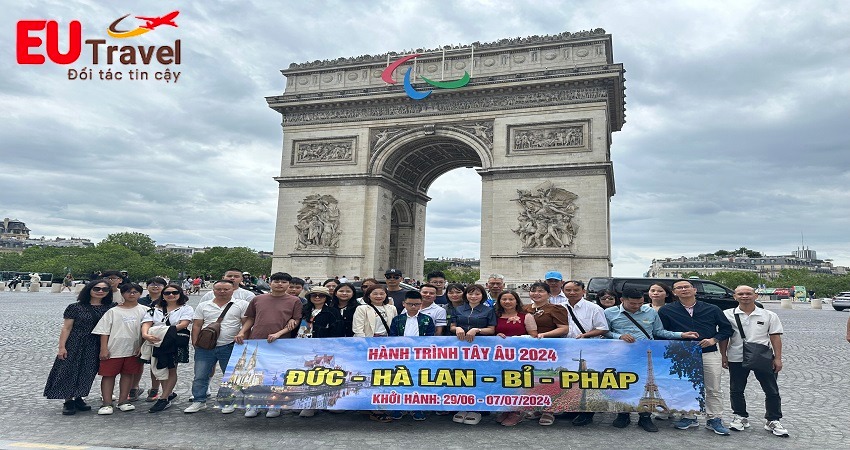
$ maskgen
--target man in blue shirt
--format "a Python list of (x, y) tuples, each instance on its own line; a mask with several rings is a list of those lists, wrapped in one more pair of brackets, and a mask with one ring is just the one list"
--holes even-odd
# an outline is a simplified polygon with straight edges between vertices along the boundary
[[(624, 286), (620, 305), (607, 308), (604, 312), (610, 330), (604, 335), (611, 339), (619, 339), (629, 343), (633, 343), (639, 340), (670, 339), (695, 339), (699, 337), (698, 333), (692, 331), (684, 332), (674, 332), (665, 330), (657, 313), (651, 306), (644, 303), (643, 293), (636, 289)], [(649, 412), (641, 412), (639, 415), (638, 426), (649, 432), (658, 432), (657, 428), (652, 421)], [(627, 427), (631, 421), (630, 414), (626, 413), (619, 413), (613, 423), (613, 427), (622, 428)]]
[[(722, 424), (722, 415), (723, 411), (721, 381), (723, 373), (721, 358), (718, 348), (718, 343), (728, 339), (733, 334), (731, 325), (721, 310), (717, 306), (696, 300), (696, 290), (689, 280), (679, 280), (673, 284), (673, 291), (678, 301), (666, 304), (659, 309), (658, 313), (665, 329), (672, 331), (681, 331), (692, 330), (699, 333), (699, 344), (702, 349), (705, 394), (706, 426), (717, 434), (728, 436), (730, 431)], [(699, 426), (696, 416), (682, 418), (673, 425), (682, 430)]]

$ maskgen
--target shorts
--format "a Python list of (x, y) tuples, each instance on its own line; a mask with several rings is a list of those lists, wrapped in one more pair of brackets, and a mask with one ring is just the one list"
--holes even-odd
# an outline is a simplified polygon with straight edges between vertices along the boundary
[(132, 357), (112, 358), (100, 361), (98, 374), (102, 376), (113, 377), (119, 374), (128, 375), (141, 374), (143, 371), (143, 366), (137, 356), (130, 356)]

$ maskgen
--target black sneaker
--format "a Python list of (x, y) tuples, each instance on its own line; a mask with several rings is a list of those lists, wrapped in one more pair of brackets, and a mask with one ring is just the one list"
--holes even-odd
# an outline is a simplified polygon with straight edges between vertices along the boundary
[(64, 402), (62, 410), (62, 415), (74, 415), (77, 411), (77, 409), (73, 400), (68, 400)]
[(638, 421), (638, 426), (642, 428), (648, 432), (657, 432), (658, 428), (657, 427), (649, 416), (641, 416)]
[(168, 400), (169, 403), (175, 402), (174, 401), (178, 396), (178, 394), (177, 393), (173, 393), (169, 395), (167, 400)]
[(86, 411), (90, 411), (92, 409), (90, 405), (86, 404), (84, 400), (82, 398), (78, 397), (73, 400), (76, 410), (82, 412)]
[(612, 425), (617, 428), (625, 428), (629, 425), (631, 421), (629, 413), (619, 413), (616, 418), (613, 422)]
[(170, 406), (170, 402), (167, 401), (169, 400), (159, 399), (154, 404), (149, 410), (150, 413), (153, 413), (162, 411), (166, 409)]

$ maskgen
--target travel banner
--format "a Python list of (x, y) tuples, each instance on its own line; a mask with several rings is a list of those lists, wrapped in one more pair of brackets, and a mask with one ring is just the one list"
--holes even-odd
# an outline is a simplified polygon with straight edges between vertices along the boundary
[(235, 346), (217, 396), (218, 404), (262, 408), (363, 410), (521, 411), (648, 411), (693, 413), (701, 410), (703, 379), (701, 350), (696, 342), (674, 341), (639, 341), (631, 344), (618, 340), (588, 339), (536, 339), (528, 337), (477, 337), (472, 344), (452, 337), (395, 337), (374, 338), (280, 339), (270, 344), (264, 340), (252, 340)]

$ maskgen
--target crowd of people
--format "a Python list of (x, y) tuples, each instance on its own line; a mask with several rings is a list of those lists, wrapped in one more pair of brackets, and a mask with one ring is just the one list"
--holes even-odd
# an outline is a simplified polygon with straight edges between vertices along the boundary
[[(589, 302), (583, 281), (565, 279), (559, 271), (549, 271), (542, 281), (528, 285), (529, 304), (516, 291), (506, 290), (504, 276), (492, 273), (484, 284), (449, 284), (441, 271), (429, 273), (417, 290), (401, 287), (402, 271), (387, 269), (381, 282), (372, 278), (350, 282), (345, 276), (318, 283), (279, 272), (264, 280), (270, 292), (257, 294), (251, 283), (245, 284), (242, 270), (228, 269), (202, 298), (196, 309), (189, 306), (186, 286), (157, 277), (147, 280), (146, 290), (117, 271), (106, 271), (83, 287), (75, 302), (66, 307), (56, 359), (43, 392), (47, 398), (64, 400), (62, 414), (69, 415), (93, 409), (85, 402), (97, 374), (101, 375), (101, 403), (96, 413), (104, 415), (135, 410), (141, 397), (152, 404), (148, 411), (155, 414), (170, 407), (176, 402), (177, 365), (189, 363), (191, 346), (194, 350), (192, 396), (184, 413), (196, 413), (207, 408), (210, 381), (218, 367), (224, 373), (235, 344), (262, 338), (270, 343), (281, 339), (404, 336), (449, 336), (472, 343), (479, 336), (588, 339), (618, 339), (631, 344), (639, 340), (674, 339), (697, 341), (702, 351), (705, 394), (705, 427), (719, 435), (729, 436), (729, 429), (742, 431), (751, 426), (744, 393), (751, 370), (765, 394), (765, 429), (780, 437), (789, 435), (780, 422), (782, 416), (777, 377), (782, 367), (782, 326), (776, 314), (755, 306), (756, 290), (746, 285), (734, 289), (738, 307), (724, 311), (696, 299), (696, 290), (688, 280), (678, 280), (671, 287), (657, 282), (646, 293), (625, 285), (620, 293), (601, 291)], [(518, 411), (499, 413), (494, 420), (507, 427), (532, 419), (544, 427), (554, 424), (558, 415), (580, 427), (594, 422), (594, 412), (558, 413), (546, 410), (533, 413)], [(773, 354), (769, 369), (755, 370), (744, 367), (744, 342), (768, 346)], [(369, 418), (379, 422), (399, 421), (408, 412), (414, 420), (426, 420), (426, 411), (372, 411)], [(729, 370), (732, 417), (728, 429), (722, 420), (724, 407), (720, 383), (724, 368)], [(451, 413), (453, 422), (476, 425), (488, 414), (477, 410)], [(639, 413), (638, 427), (650, 432), (658, 431), (654, 421), (671, 419), (661, 414)], [(696, 416), (681, 416), (672, 425), (681, 430), (699, 426)], [(612, 426), (625, 429), (632, 420), (629, 413), (619, 413)], [(147, 394), (138, 386), (148, 364), (151, 384)], [(199, 339), (214, 323), (219, 332), (209, 339)], [(270, 408), (263, 413), (270, 418), (289, 412)], [(318, 413), (312, 408), (297, 411), (302, 418)], [(258, 408), (247, 408), (244, 417), (258, 417)], [(116, 378), (119, 382), (117, 405), (112, 405)], [(234, 413), (235, 406), (222, 406), (221, 413)]]

